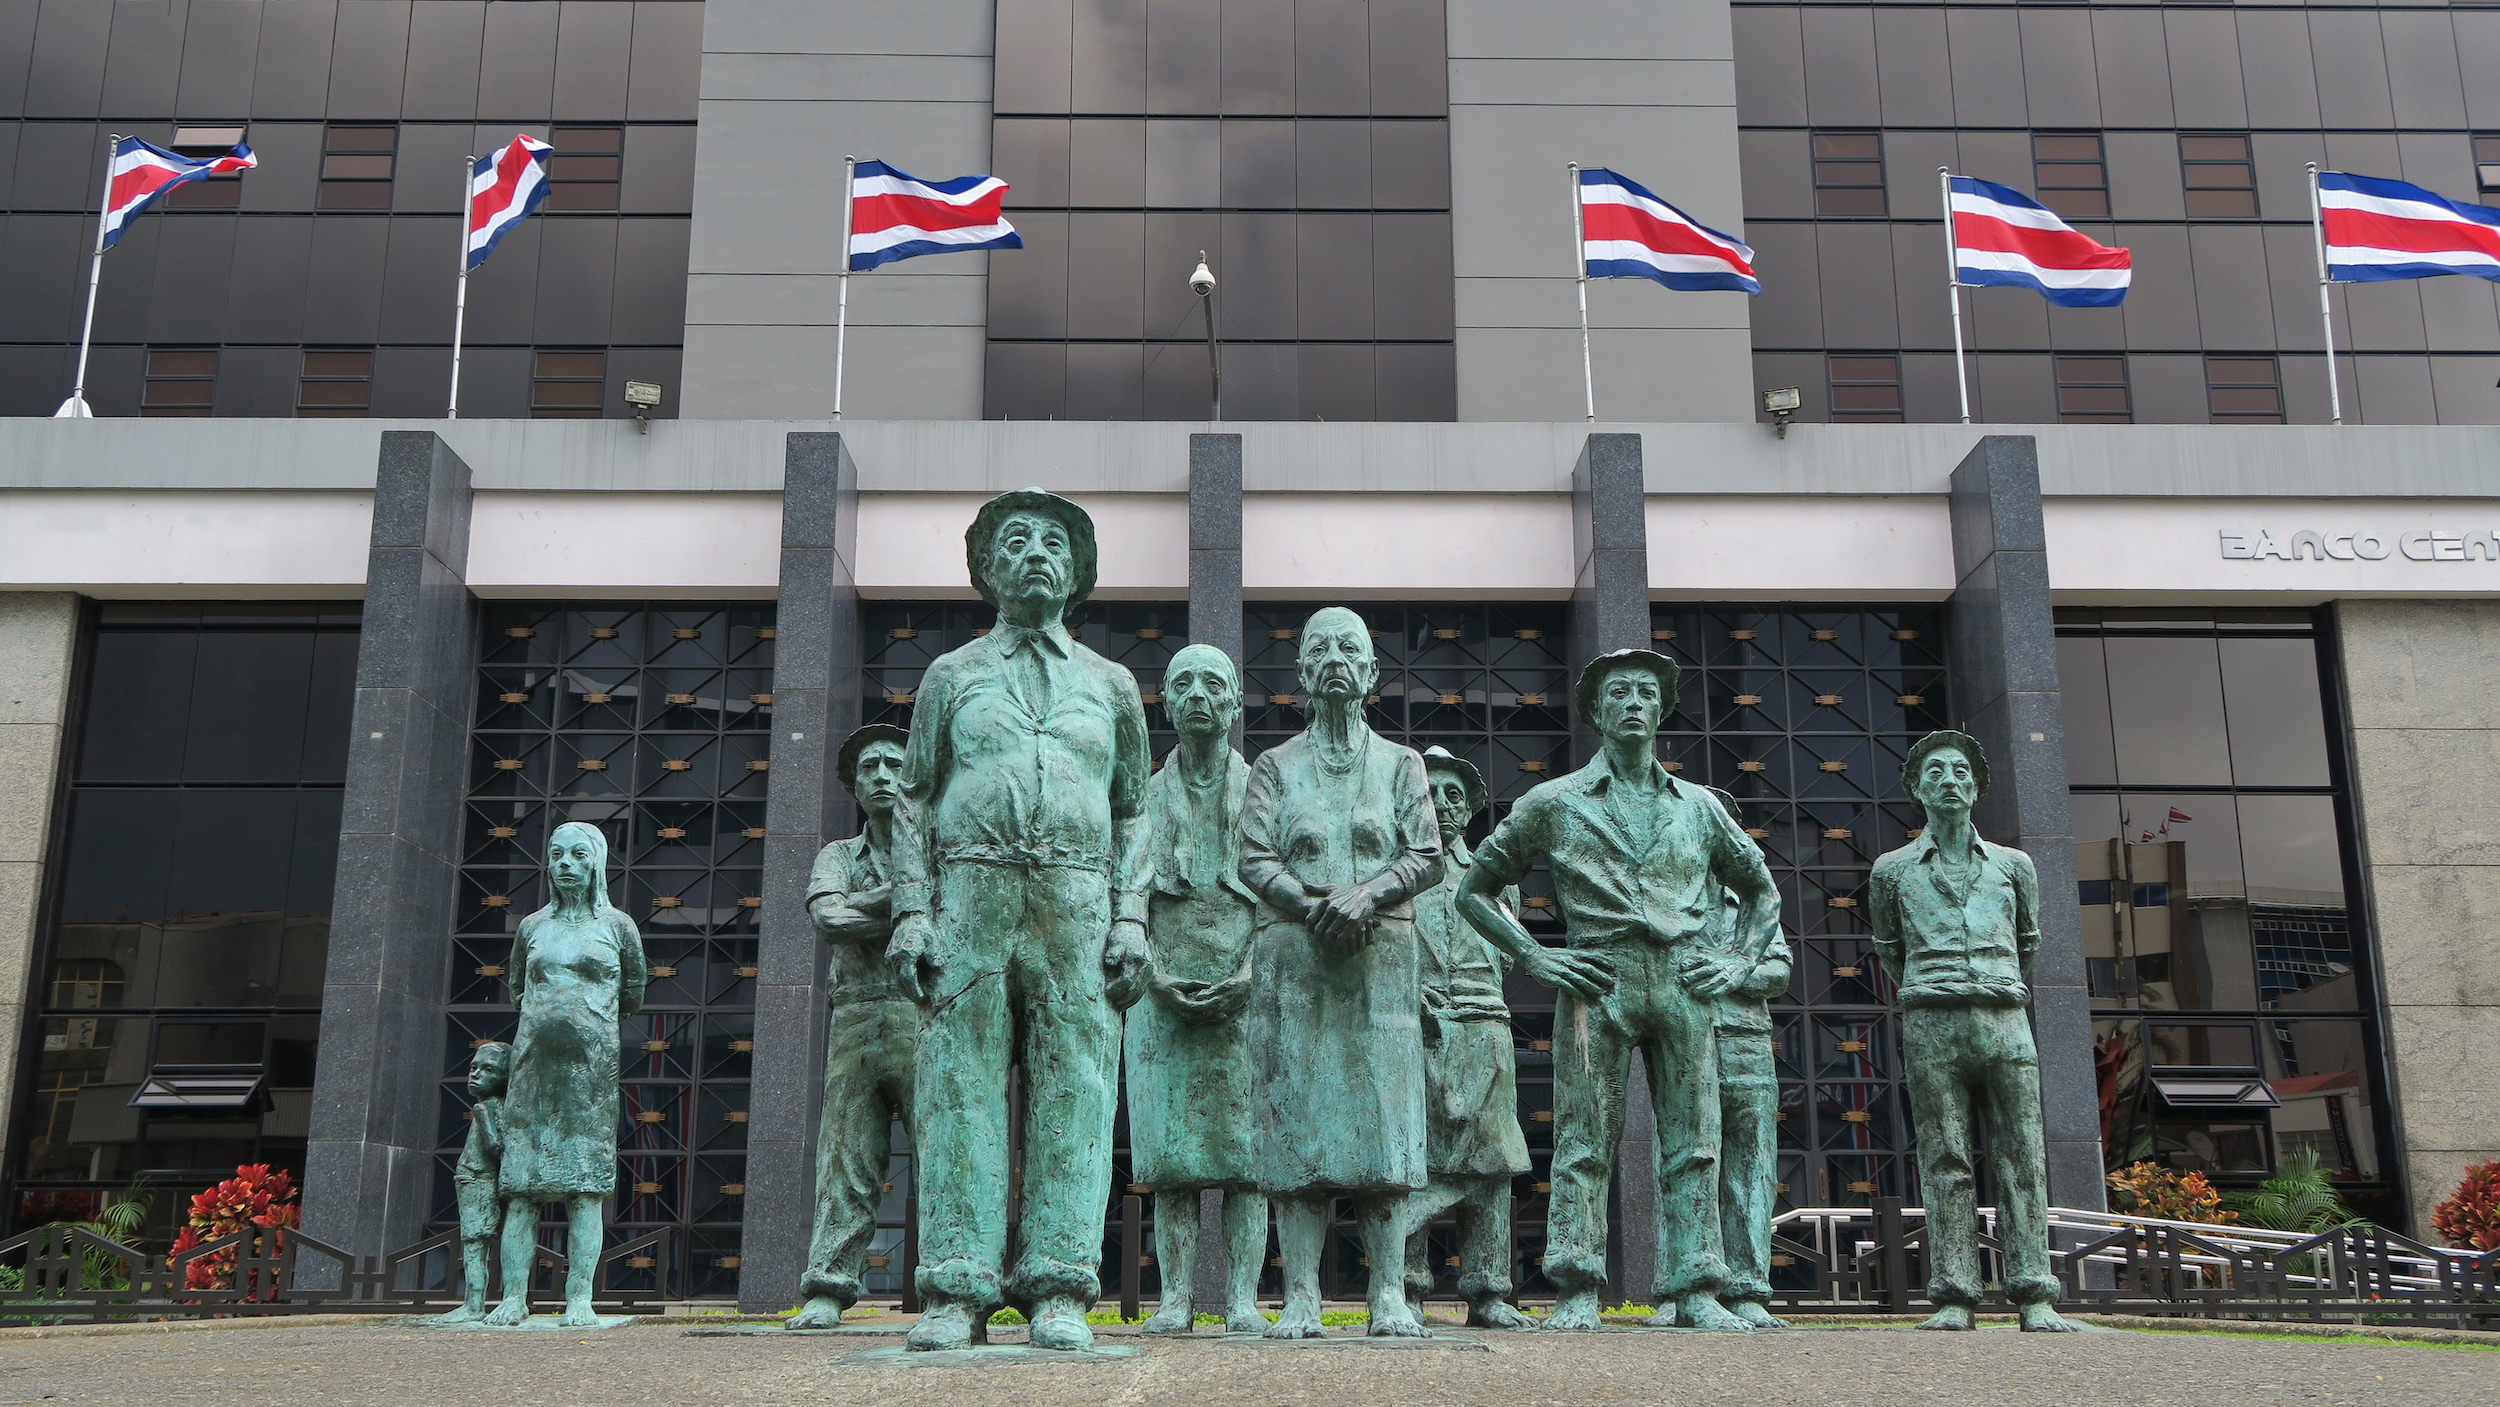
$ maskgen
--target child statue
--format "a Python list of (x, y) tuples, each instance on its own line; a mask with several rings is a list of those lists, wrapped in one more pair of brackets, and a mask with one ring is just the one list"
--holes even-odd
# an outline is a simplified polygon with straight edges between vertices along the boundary
[(504, 1104), (511, 1046), (490, 1040), (474, 1049), (467, 1082), (473, 1098), (470, 1129), (454, 1170), (464, 1274), (464, 1305), (433, 1320), (443, 1326), (484, 1320), (485, 1302), (494, 1268), (493, 1256), (505, 1216), (497, 1177), (504, 1149)]

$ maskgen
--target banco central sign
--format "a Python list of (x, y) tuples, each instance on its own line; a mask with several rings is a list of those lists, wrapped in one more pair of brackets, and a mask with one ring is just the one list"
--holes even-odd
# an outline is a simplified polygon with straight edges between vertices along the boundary
[(2271, 529), (2220, 531), (2220, 552), (2223, 559), (2340, 560), (2379, 561), (2395, 552), (2412, 561), (2500, 561), (2500, 535), (2490, 531), (2473, 531), (2460, 534), (2423, 530), (2388, 533), (2372, 531), (2323, 533), (2309, 529), (2280, 535)]

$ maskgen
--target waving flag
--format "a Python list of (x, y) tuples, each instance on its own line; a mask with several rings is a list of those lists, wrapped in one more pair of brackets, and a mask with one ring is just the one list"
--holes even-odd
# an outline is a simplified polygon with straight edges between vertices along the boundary
[(184, 157), (133, 137), (122, 139), (114, 148), (100, 232), (98, 250), (112, 248), (132, 220), (177, 186), (214, 175), (254, 168), (258, 162), (247, 145), (238, 143), (227, 154), (209, 158)]
[(1586, 276), (1595, 278), (1646, 277), (1678, 291), (1728, 290), (1758, 295), (1761, 289), (1751, 264), (1752, 250), (1742, 241), (1704, 226), (1638, 184), (1608, 169), (1592, 168), (1578, 172)]
[(2459, 274), (2500, 281), (2500, 208), (2455, 203), (2425, 188), (2399, 181), (2323, 171), (2316, 175), (2329, 278), (2343, 282), (2387, 281)]
[(475, 269), (486, 261), (501, 238), (541, 206), (548, 193), (546, 167), (553, 146), (521, 133), (499, 153), (476, 160), (470, 176), (465, 269)]
[(2055, 305), (2070, 307), (2115, 306), (2123, 301), (2132, 276), (2129, 250), (2105, 246), (2076, 231), (2044, 206), (2008, 187), (1960, 175), (1949, 179), (1957, 282), (1964, 285), (2025, 287), (2038, 292)]
[(875, 159), (856, 163), (851, 182), (852, 203), (847, 269), (859, 273), (889, 263), (922, 255), (983, 249), (1022, 248), (1021, 238), (999, 212), (1009, 184), (993, 176), (973, 175), (935, 182), (921, 180)]

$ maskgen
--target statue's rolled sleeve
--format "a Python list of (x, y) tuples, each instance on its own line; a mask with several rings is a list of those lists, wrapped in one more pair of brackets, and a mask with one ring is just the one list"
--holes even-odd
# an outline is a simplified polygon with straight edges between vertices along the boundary
[(2039, 909), (2038, 879), (2035, 865), (2027, 854), (2018, 850), (2008, 850), (2007, 855), (2014, 873), (2015, 889), (2016, 944), (2020, 969), (2026, 983), (2030, 978), (2033, 963), (2041, 942), (2038, 917)]

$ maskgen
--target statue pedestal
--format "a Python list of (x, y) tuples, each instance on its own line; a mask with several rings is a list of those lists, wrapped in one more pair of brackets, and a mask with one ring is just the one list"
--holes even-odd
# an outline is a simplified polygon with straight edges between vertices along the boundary
[(999, 1344), (949, 1350), (913, 1351), (898, 1345), (871, 1349), (845, 1356), (838, 1362), (845, 1366), (894, 1365), (938, 1367), (989, 1366), (1128, 1359), (1138, 1356), (1141, 1350), (1135, 1346), (1098, 1344), (1085, 1350), (1060, 1350), (1033, 1348), (1027, 1345)]
[[(639, 1322), (639, 1315), (601, 1315), (590, 1326), (563, 1324), (561, 1314), (541, 1314), (532, 1316), (519, 1325), (493, 1325), (481, 1320), (463, 1320), (445, 1323), (440, 1317), (424, 1317), (414, 1321), (417, 1327), (451, 1331), (524, 1332), (538, 1331), (587, 1332), (595, 1330), (610, 1330), (630, 1327)], [(390, 1321), (384, 1321), (386, 1326), (398, 1327)]]

